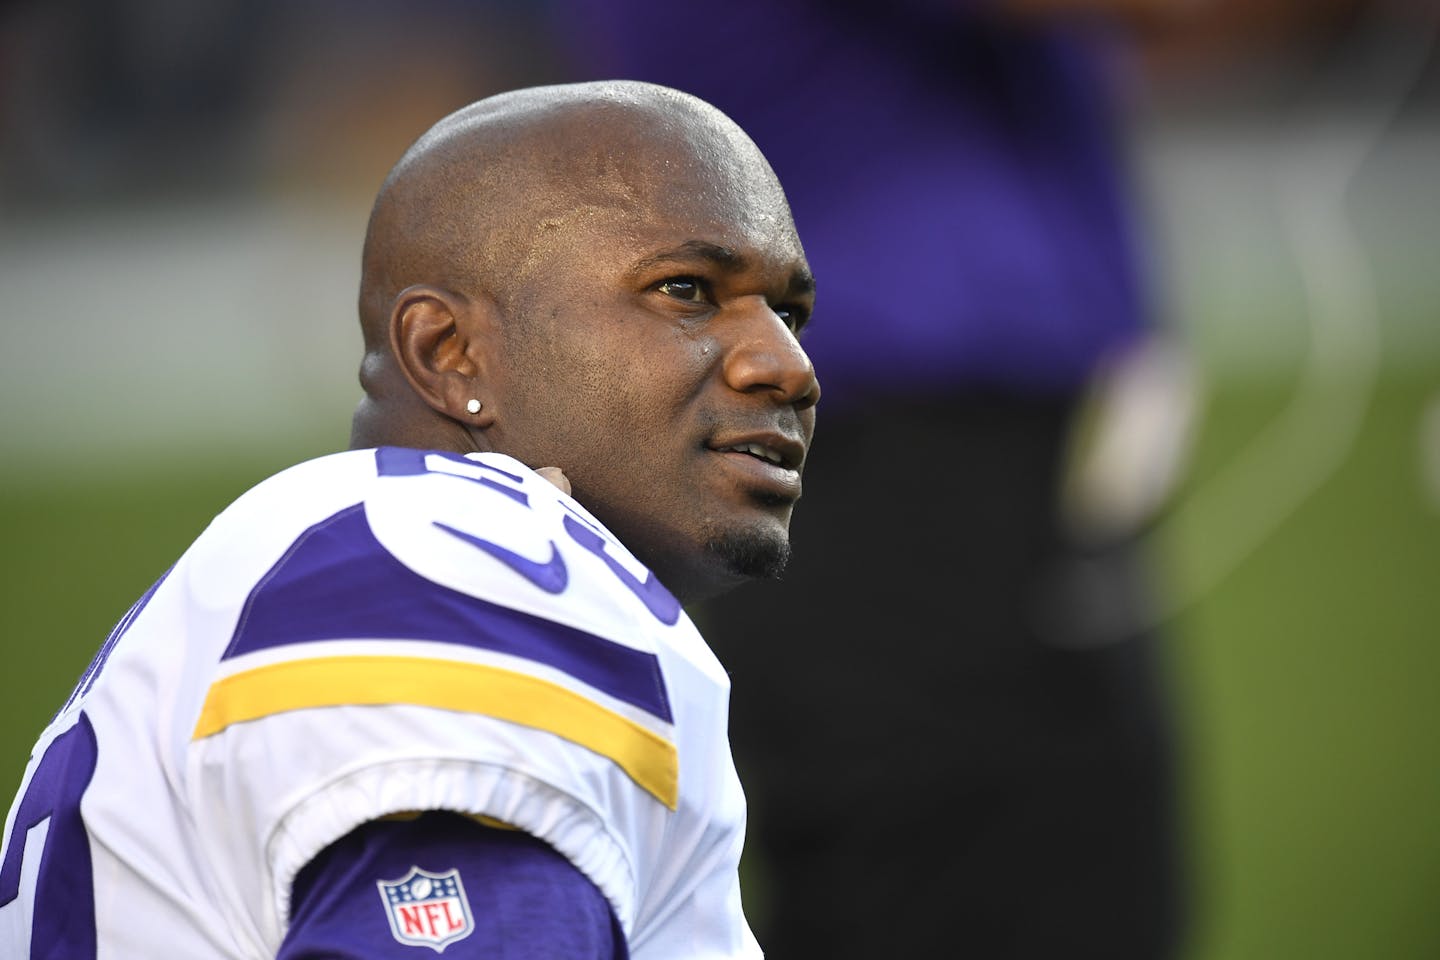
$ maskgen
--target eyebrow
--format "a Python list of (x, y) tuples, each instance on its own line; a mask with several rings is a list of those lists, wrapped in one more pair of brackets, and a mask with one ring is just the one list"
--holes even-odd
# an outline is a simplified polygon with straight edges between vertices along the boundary
[[(742, 272), (751, 264), (748, 258), (732, 248), (699, 239), (682, 242), (678, 247), (647, 256), (636, 262), (632, 269), (636, 274), (663, 263), (699, 259), (711, 262), (716, 266), (730, 272)], [(815, 290), (815, 278), (807, 268), (797, 268), (790, 276), (787, 288), (790, 295), (809, 294)]]

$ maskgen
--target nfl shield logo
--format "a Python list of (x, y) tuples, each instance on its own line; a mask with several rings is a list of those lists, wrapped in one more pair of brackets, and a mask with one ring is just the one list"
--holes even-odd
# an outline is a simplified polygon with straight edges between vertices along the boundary
[(435, 874), (413, 866), (406, 876), (398, 880), (376, 882), (385, 907), (394, 938), (402, 944), (428, 946), (440, 953), (449, 944), (468, 936), (475, 927), (458, 869)]

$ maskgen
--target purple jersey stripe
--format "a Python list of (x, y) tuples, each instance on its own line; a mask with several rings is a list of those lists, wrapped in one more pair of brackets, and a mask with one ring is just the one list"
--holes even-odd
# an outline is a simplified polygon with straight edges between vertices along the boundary
[(464, 594), (426, 579), (396, 560), (372, 535), (361, 504), (356, 504), (311, 527), (258, 583), (248, 599), (223, 659), (296, 643), (330, 640), (401, 639), (445, 642), (509, 654), (553, 667), (623, 702), (639, 708), (669, 723), (673, 719), (657, 657), (592, 634)]

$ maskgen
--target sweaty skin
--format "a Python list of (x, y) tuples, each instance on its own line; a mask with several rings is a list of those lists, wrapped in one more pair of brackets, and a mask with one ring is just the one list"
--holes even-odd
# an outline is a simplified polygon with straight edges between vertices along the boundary
[(788, 526), (813, 428), (819, 385), (795, 335), (812, 311), (814, 285), (780, 185), (756, 147), (728, 118), (700, 100), (667, 88), (627, 81), (520, 90), (482, 101), (441, 121), (407, 153), (386, 180), (372, 213), (363, 260), (360, 312), (366, 352), (360, 375), (366, 395), (355, 415), (352, 447), (392, 444), (466, 452), (497, 450), (529, 464), (556, 468), (562, 482), (685, 602), (711, 595), (746, 578), (777, 573), (788, 553)]

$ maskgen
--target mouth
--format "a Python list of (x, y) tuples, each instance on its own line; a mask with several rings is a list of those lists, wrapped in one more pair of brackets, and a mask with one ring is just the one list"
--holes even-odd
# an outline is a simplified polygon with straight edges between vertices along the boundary
[(779, 433), (720, 438), (707, 444), (707, 449), (721, 457), (727, 468), (739, 477), (743, 485), (764, 498), (791, 502), (799, 497), (801, 467), (804, 461), (806, 448), (804, 443)]
[(775, 465), (793, 469), (786, 461), (784, 455), (778, 451), (761, 443), (749, 442), (719, 447), (717, 452), (728, 453), (744, 453)]

